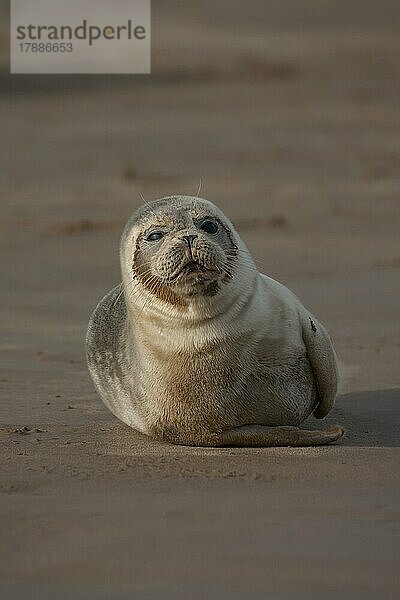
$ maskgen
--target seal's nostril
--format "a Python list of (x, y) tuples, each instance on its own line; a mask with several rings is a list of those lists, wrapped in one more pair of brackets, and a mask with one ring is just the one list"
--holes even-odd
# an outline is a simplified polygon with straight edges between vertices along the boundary
[(197, 238), (197, 234), (193, 235), (188, 235), (182, 236), (182, 238), (181, 239), (190, 247), (193, 242), (193, 240)]

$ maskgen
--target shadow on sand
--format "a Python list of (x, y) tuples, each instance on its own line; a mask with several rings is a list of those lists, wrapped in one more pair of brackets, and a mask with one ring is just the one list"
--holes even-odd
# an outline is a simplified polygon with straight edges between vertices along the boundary
[(347, 434), (337, 443), (343, 446), (376, 447), (400, 447), (400, 388), (396, 389), (380, 390), (346, 394), (338, 397), (334, 410), (322, 422), (311, 419), (303, 424), (303, 428), (323, 428), (327, 425), (341, 424), (345, 429)]

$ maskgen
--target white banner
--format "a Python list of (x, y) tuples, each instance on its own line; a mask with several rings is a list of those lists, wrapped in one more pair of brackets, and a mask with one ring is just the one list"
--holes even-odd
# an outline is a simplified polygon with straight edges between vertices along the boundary
[(11, 0), (11, 73), (150, 73), (151, 67), (151, 0)]

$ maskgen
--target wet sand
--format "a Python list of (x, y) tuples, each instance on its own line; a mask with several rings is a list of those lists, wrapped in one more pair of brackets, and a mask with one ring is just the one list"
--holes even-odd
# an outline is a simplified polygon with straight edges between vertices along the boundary
[[(256, 3), (245, 12), (233, 1), (225, 12), (205, 1), (197, 11), (174, 2), (153, 12), (153, 77), (36, 78), (0, 76), (1, 163), (0, 184), (1, 318), (0, 435), (1, 448), (0, 503), (1, 513), (0, 586), (3, 598), (274, 598), (397, 598), (399, 594), (399, 353), (399, 211), (400, 150), (398, 10), (393, 2), (335, 3), (335, 11), (324, 2), (282, 3)], [(263, 271), (291, 288), (330, 330), (344, 371), (342, 393), (325, 426), (340, 422), (347, 433), (335, 446), (306, 449), (206, 449), (175, 447), (154, 442), (120, 424), (99, 402), (86, 371), (83, 342), (89, 314), (101, 296), (119, 282), (118, 239), (125, 220), (140, 203), (139, 191), (149, 198), (172, 193), (194, 193), (202, 177), (202, 194), (216, 202), (232, 218)]]

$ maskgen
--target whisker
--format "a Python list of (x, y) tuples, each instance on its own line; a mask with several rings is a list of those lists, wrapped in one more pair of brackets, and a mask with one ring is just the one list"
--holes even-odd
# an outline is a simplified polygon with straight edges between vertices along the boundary
[(199, 183), (196, 195), (196, 197), (199, 197), (200, 191), (201, 193), (202, 185), (202, 177), (199, 178)]
[(137, 190), (139, 195), (143, 202), (148, 208), (155, 218), (157, 216), (156, 214), (153, 210), (150, 205), (145, 199), (141, 191), (139, 190)]
[(123, 294), (124, 290), (123, 286), (123, 282), (121, 282), (119, 286), (120, 287), (120, 291), (117, 296), (112, 305), (112, 308), (114, 308), (118, 301), (121, 295)]

